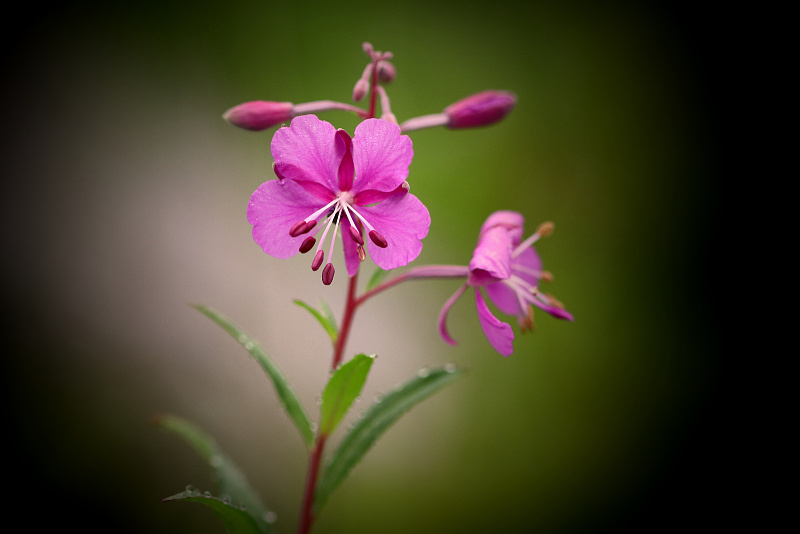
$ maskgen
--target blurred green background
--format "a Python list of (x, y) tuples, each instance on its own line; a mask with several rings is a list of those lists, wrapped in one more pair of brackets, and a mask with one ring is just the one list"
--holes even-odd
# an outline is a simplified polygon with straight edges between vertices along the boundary
[[(12, 488), (43, 524), (76, 525), (84, 532), (221, 533), (225, 528), (201, 505), (159, 503), (188, 484), (214, 490), (208, 470), (185, 444), (147, 424), (153, 413), (172, 412), (204, 426), (247, 473), (287, 533), (296, 527), (306, 462), (299, 438), (282, 413), (265, 377), (234, 341), (186, 304), (201, 302), (220, 309), (258, 339), (288, 374), (310, 411), (324, 383), (330, 354), (323, 331), (291, 299), (326, 300), (339, 313), (347, 281), (341, 273), (331, 287), (323, 287), (305, 257), (281, 261), (266, 256), (252, 241), (244, 212), (252, 190), (271, 176), (270, 131), (256, 134), (235, 129), (220, 119), (225, 109), (247, 100), (347, 100), (367, 61), (361, 42), (394, 52), (398, 77), (387, 89), (398, 121), (439, 111), (456, 100), (487, 88), (515, 91), (520, 102), (506, 121), (490, 128), (465, 131), (425, 130), (411, 133), (415, 154), (408, 180), (434, 221), (418, 263), (467, 264), (481, 223), (495, 209), (519, 210), (532, 232), (541, 221), (554, 220), (557, 231), (537, 248), (555, 279), (549, 288), (577, 318), (573, 324), (536, 314), (536, 333), (516, 337), (514, 354), (506, 360), (491, 350), (480, 330), (471, 297), (463, 299), (451, 312), (449, 326), (460, 345), (452, 348), (440, 340), (435, 324), (439, 308), (459, 283), (421, 281), (392, 290), (361, 309), (348, 351), (378, 353), (363, 404), (425, 366), (453, 362), (471, 368), (470, 375), (418, 407), (387, 432), (326, 506), (316, 533), (408, 533), (657, 531), (682, 526), (713, 479), (705, 454), (719, 367), (707, 321), (707, 240), (714, 215), (706, 199), (718, 172), (709, 69), (698, 37), (702, 23), (674, 4), (532, 2), (527, 7), (499, 2), (198, 2), (74, 3), (42, 14), (28, 7), (15, 37), (5, 37), (3, 172), (5, 180), (3, 290), (9, 312), (3, 391), (10, 435), (7, 455), (23, 467)], [(333, 111), (320, 117), (352, 132), (356, 118)]]

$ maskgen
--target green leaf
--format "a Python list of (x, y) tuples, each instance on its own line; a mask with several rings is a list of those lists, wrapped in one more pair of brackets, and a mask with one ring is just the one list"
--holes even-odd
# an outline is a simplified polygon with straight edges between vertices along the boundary
[(338, 336), (338, 330), (332, 313), (330, 309), (324, 301), (321, 301), (320, 305), (321, 311), (314, 308), (300, 299), (296, 299), (292, 302), (302, 307), (311, 313), (323, 327), (326, 331), (334, 345)]
[(414, 377), (383, 397), (379, 397), (364, 415), (345, 436), (327, 464), (316, 491), (314, 507), (318, 513), (329, 497), (380, 436), (398, 419), (415, 405), (463, 375), (464, 371), (449, 363), (446, 367), (431, 369), (423, 369)]
[[(258, 528), (258, 532), (268, 533), (272, 532), (272, 526), (268, 519), (275, 516), (263, 503), (257, 493), (250, 485), (245, 476), (230, 458), (222, 452), (213, 438), (197, 426), (182, 418), (166, 414), (155, 417), (155, 422), (158, 426), (180, 437), (196, 450), (208, 463), (215, 475), (225, 505), (230, 504), (237, 508), (244, 507)], [(209, 501), (202, 501), (209, 495), (196, 495), (187, 489), (187, 496), (198, 497), (200, 502), (228, 513), (229, 510)], [(176, 496), (164, 500), (175, 500)], [(215, 509), (219, 516), (219, 511)]]
[(202, 494), (198, 491), (192, 490), (188, 490), (163, 499), (162, 502), (170, 502), (174, 501), (181, 502), (197, 502), (205, 505), (211, 509), (221, 520), (224, 524), (229, 534), (264, 534), (270, 530), (262, 530), (247, 509), (243, 509), (239, 506), (227, 502), (227, 499), (223, 499), (206, 494)]
[(331, 435), (339, 423), (346, 414), (354, 401), (360, 394), (371, 366), (374, 360), (374, 355), (368, 356), (360, 353), (348, 362), (340, 366), (329, 380), (322, 394), (320, 426), (320, 433), (327, 436)]
[(245, 333), (228, 318), (205, 305), (194, 305), (195, 308), (215, 322), (239, 342), (261, 366), (272, 382), (279, 398), (285, 410), (299, 431), (306, 446), (310, 449), (314, 442), (314, 434), (308, 417), (301, 403), (282, 373), (276, 364), (250, 336)]
[(376, 268), (369, 280), (365, 288), (365, 292), (375, 288), (382, 282), (386, 275), (387, 275), (388, 271), (380, 268)]

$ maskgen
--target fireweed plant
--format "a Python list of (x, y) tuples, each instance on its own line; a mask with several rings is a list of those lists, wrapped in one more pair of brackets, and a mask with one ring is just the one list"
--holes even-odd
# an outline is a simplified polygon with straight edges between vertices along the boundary
[[(263, 368), (273, 385), (285, 411), (298, 430), (309, 456), (297, 533), (308, 534), (325, 502), (382, 433), (410, 408), (460, 377), (464, 371), (452, 364), (422, 370), (390, 392), (376, 398), (372, 406), (349, 428), (332, 454), (325, 459), (326, 444), (362, 390), (375, 355), (359, 354), (344, 362), (345, 349), (357, 309), (368, 300), (405, 281), (424, 279), (458, 279), (462, 284), (444, 304), (437, 323), (444, 342), (456, 344), (445, 326), (449, 309), (470, 287), (474, 294), (479, 323), (490, 345), (504, 357), (513, 354), (514, 329), (493, 315), (483, 294), (504, 314), (516, 316), (522, 332), (533, 329), (533, 306), (559, 319), (573, 319), (558, 301), (539, 288), (553, 277), (545, 270), (533, 244), (553, 231), (552, 223), (543, 223), (529, 236), (525, 236), (523, 214), (502, 210), (489, 215), (478, 233), (476, 247), (468, 264), (415, 266), (386, 280), (387, 272), (411, 264), (419, 255), (432, 220), (424, 203), (410, 192), (408, 180), (413, 151), (409, 131), (438, 126), (454, 129), (487, 126), (502, 120), (516, 105), (516, 95), (503, 91), (484, 91), (452, 104), (442, 112), (397, 122), (384, 86), (397, 76), (391, 53), (377, 51), (367, 42), (362, 47), (370, 59), (351, 95), (355, 103), (367, 98), (367, 109), (329, 100), (305, 103), (254, 101), (235, 106), (222, 116), (233, 125), (258, 132), (289, 121), (274, 132), (270, 146), (276, 178), (261, 184), (252, 195), (246, 211), (254, 240), (268, 255), (282, 259), (309, 253), (311, 271), (320, 272), (322, 284), (331, 285), (335, 280), (334, 247), (341, 242), (348, 281), (345, 308), (339, 324), (325, 303), (318, 309), (299, 300), (293, 301), (311, 313), (330, 337), (333, 351), (329, 379), (320, 397), (318, 421), (313, 423), (279, 367), (255, 341), (224, 315), (202, 304), (195, 307), (235, 338)], [(190, 487), (163, 500), (198, 502), (211, 508), (231, 533), (276, 533), (276, 513), (266, 506), (234, 463), (202, 429), (177, 416), (159, 415), (155, 423), (184, 439), (208, 461), (219, 486), (219, 494)], [(334, 110), (355, 113), (361, 120), (352, 135), (318, 118), (315, 114)], [(360, 295), (356, 287), (360, 266), (369, 258), (378, 268)], [(381, 115), (376, 114), (379, 100)]]

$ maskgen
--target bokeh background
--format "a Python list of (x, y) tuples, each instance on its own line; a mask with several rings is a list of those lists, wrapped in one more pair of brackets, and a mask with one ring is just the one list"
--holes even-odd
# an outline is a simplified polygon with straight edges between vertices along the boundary
[[(201, 302), (223, 311), (259, 340), (289, 376), (311, 413), (327, 375), (330, 353), (324, 332), (291, 299), (324, 300), (339, 314), (346, 285), (343, 267), (332, 286), (324, 288), (304, 257), (281, 261), (266, 256), (252, 241), (244, 210), (254, 188), (271, 177), (270, 135), (240, 131), (220, 119), (225, 109), (247, 100), (347, 100), (368, 59), (361, 50), (363, 40), (394, 53), (398, 78), (387, 88), (398, 120), (439, 111), (457, 99), (488, 88), (517, 92), (518, 108), (499, 126), (466, 131), (426, 130), (411, 133), (415, 151), (409, 181), (434, 218), (419, 263), (468, 263), (480, 223), (495, 209), (516, 209), (525, 215), (530, 233), (545, 219), (556, 222), (556, 232), (537, 247), (555, 278), (549, 288), (577, 318), (573, 324), (536, 314), (537, 332), (518, 337), (510, 359), (495, 354), (481, 333), (470, 297), (451, 310), (450, 329), (461, 345), (450, 348), (438, 336), (435, 317), (458, 282), (417, 281), (392, 290), (359, 311), (349, 351), (378, 353), (360, 409), (423, 366), (453, 362), (470, 368), (468, 376), (416, 408), (387, 432), (329, 502), (315, 529), (318, 533), (616, 532), (673, 530), (708, 507), (703, 497), (716, 488), (714, 413), (721, 371), (708, 312), (709, 246), (715, 214), (709, 194), (720, 172), (713, 75), (703, 18), (673, 3), (519, 4), (464, 2), (199, 2), (168, 1), (67, 4), (47, 12), (24, 6), (17, 31), (5, 36), (3, 149), (3, 289), (7, 328), (3, 378), (7, 459), (19, 467), (11, 488), (22, 511), (45, 529), (77, 525), (82, 532), (222, 533), (223, 525), (200, 505), (159, 502), (189, 484), (214, 491), (209, 470), (184, 443), (148, 424), (154, 414), (168, 412), (188, 418), (212, 433), (278, 515), (280, 532), (295, 530), (306, 463), (300, 440), (283, 414), (264, 374), (236, 343), (188, 304)], [(357, 119), (340, 111), (320, 117), (352, 132)]]

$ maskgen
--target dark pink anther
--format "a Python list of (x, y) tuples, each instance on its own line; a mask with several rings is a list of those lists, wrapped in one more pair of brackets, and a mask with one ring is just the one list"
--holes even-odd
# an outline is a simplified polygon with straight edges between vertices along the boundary
[(334, 267), (332, 263), (327, 263), (323, 270), (322, 276), (322, 280), (323, 284), (328, 285), (332, 283), (335, 272)]
[(317, 271), (321, 265), (323, 261), (324, 257), (324, 253), (322, 250), (318, 250), (315, 255), (314, 259), (313, 259), (311, 267), (313, 271)]
[(307, 222), (303, 220), (297, 222), (290, 228), (289, 233), (290, 237), (296, 237), (305, 233), (310, 229)]
[(299, 252), (303, 253), (307, 253), (314, 245), (316, 241), (315, 237), (311, 236), (308, 236), (303, 242), (299, 248)]
[(360, 232), (354, 227), (353, 226), (349, 226), (349, 231), (350, 235), (355, 242), (359, 245), (363, 246), (364, 242)]
[(381, 234), (374, 230), (371, 230), (368, 235), (374, 244), (381, 248), (387, 248), (388, 244), (385, 238)]

